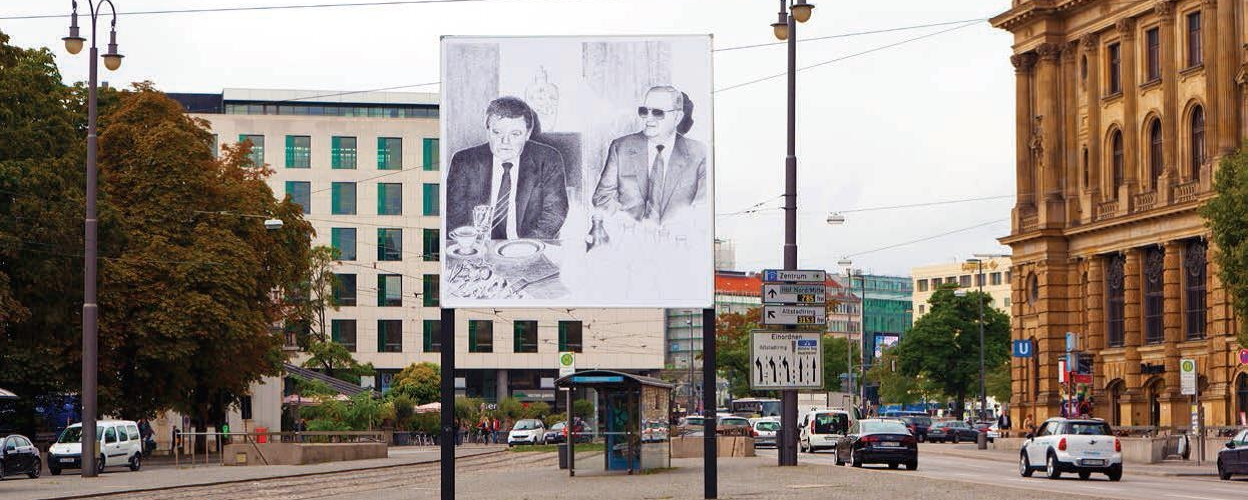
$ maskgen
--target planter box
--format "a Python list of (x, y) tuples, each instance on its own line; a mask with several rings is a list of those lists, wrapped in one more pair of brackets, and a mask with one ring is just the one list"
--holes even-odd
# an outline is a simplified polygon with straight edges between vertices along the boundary
[[(717, 457), (755, 457), (754, 441), (753, 437), (733, 436), (718, 436), (717, 441)], [(694, 458), (703, 456), (703, 437), (676, 437), (671, 440), (672, 452), (672, 458)]]

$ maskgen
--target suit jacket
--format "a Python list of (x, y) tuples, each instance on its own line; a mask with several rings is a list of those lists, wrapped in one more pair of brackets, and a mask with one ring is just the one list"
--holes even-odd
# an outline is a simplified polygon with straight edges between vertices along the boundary
[[(615, 139), (610, 145), (605, 165), (592, 199), (594, 207), (606, 207), (614, 204), (638, 220), (644, 218), (646, 206), (645, 193), (650, 173), (647, 137), (639, 132)], [(677, 134), (666, 169), (666, 178), (658, 199), (659, 214), (653, 216), (664, 222), (681, 215), (692, 205), (705, 202), (707, 197), (706, 174), (706, 147), (701, 143)]]
[[(522, 238), (557, 239), (567, 214), (568, 206), (563, 157), (557, 150), (547, 145), (530, 140), (526, 143), (513, 173), (516, 177), (515, 213), (518, 236)], [(475, 205), (494, 205), (492, 180), (493, 156), (487, 143), (457, 152), (452, 158), (447, 179), (447, 199), (446, 227), (448, 231), (459, 227), (472, 225), (472, 210)]]

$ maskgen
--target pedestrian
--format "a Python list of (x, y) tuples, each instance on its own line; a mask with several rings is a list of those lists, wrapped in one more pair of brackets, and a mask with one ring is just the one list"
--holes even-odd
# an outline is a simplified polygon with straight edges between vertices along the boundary
[(1033, 418), (1031, 414), (1027, 414), (1023, 423), (1023, 429), (1030, 435), (1034, 435), (1035, 429)]
[(307, 424), (306, 419), (300, 418), (295, 424), (296, 441), (301, 442), (305, 442), (306, 438), (301, 434), (307, 431)]
[(463, 439), (464, 429), (464, 425), (460, 419), (456, 418), (454, 421), (455, 435), (455, 445), (458, 446), (462, 445)]
[(157, 447), (154, 438), (154, 432), (149, 422), (145, 416), (138, 421), (138, 426), (141, 440), (142, 452), (144, 456), (150, 456), (151, 452)]
[(501, 431), (501, 421), (496, 417), (491, 418), (491, 431), (493, 435), (495, 445), (496, 444), (501, 444), (501, 439), (500, 435)]
[(1002, 436), (1008, 437), (1010, 433), (1011, 425), (1011, 420), (1009, 416), (1008, 412), (1001, 412), (999, 416), (997, 421), (998, 429)]
[(171, 452), (176, 454), (178, 449), (182, 448), (182, 438), (180, 429), (178, 427), (174, 426), (172, 430)]
[(491, 436), (490, 430), (489, 417), (483, 416), (477, 427), (481, 440), (481, 444), (488, 444)]

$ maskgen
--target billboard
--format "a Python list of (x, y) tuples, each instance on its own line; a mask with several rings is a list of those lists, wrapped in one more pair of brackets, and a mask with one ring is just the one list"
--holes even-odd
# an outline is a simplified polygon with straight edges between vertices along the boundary
[(899, 341), (899, 335), (894, 334), (876, 333), (874, 335), (874, 359), (879, 359), (882, 355), (884, 350), (895, 346)]
[(707, 308), (713, 304), (714, 225), (711, 36), (694, 36), (597, 37), (443, 37), (440, 159), (442, 235), (440, 298), (442, 307), (620, 307)]

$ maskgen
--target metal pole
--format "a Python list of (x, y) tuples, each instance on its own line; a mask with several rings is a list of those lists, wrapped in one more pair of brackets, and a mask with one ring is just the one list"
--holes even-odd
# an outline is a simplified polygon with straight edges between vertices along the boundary
[(976, 300), (978, 308), (979, 320), (979, 373), (980, 407), (979, 414), (982, 421), (986, 410), (985, 360), (985, 344), (983, 310), (983, 262), (981, 258), (978, 264), (979, 295)]
[(689, 392), (688, 397), (689, 405), (686, 414), (692, 414), (696, 406), (695, 383), (694, 350), (694, 344), (692, 322), (692, 311), (684, 311), (688, 314), (686, 319), (689, 350), (688, 354), (689, 376), (688, 384)]
[(82, 477), (94, 477), (98, 475), (95, 450), (98, 446), (96, 433), (98, 368), (98, 323), (97, 278), (98, 225), (97, 216), (97, 157), (98, 145), (97, 126), (98, 108), (97, 99), (98, 51), (96, 43), (97, 10), (94, 1), (87, 1), (90, 6), (92, 30), (89, 64), (88, 133), (87, 139), (85, 230), (83, 328), (82, 393)]
[(441, 311), (440, 330), (441, 392), (440, 399), (441, 403), (440, 416), (441, 425), (440, 462), (441, 469), (440, 500), (455, 500), (455, 440), (457, 429), (455, 425), (454, 413), (455, 409), (454, 401), (455, 341), (455, 309), (445, 307)]
[[(797, 23), (791, 12), (787, 17), (788, 28), (787, 77), (787, 141), (785, 175), (785, 241), (783, 249), (785, 270), (797, 270), (796, 217), (797, 177), (796, 140), (796, 77)], [(797, 466), (797, 441), (796, 436), (797, 414), (797, 391), (785, 389), (782, 393), (782, 423), (781, 427), (782, 441), (778, 458), (779, 466)], [(785, 2), (781, 0), (781, 12), (785, 12)]]
[(576, 438), (575, 417), (573, 411), (574, 402), (573, 397), (574, 386), (567, 387), (567, 418), (565, 424), (565, 428), (568, 436), (566, 444), (567, 454), (567, 463), (570, 477), (575, 476), (575, 442)]
[[(865, 375), (866, 371), (865, 364), (865, 307), (866, 303), (865, 286), (865, 278), (860, 268), (858, 276), (860, 287), (861, 300), (860, 319), (860, 356), (859, 369), (863, 371), (863, 376), (859, 378), (858, 382), (859, 400), (860, 405), (866, 406), (865, 389)], [(862, 416), (866, 416), (865, 410)]]
[[(846, 380), (847, 390), (845, 391), (851, 395), (851, 406), (857, 407), (857, 403), (853, 401), (855, 392), (853, 382), (854, 378), (853, 376), (852, 347), (852, 329), (847, 330), (846, 345), (846, 353), (847, 363)], [(853, 296), (853, 279), (852, 268), (847, 268), (846, 273), (849, 279), (849, 287), (850, 295)]]
[[(702, 310), (703, 352), (703, 403), (704, 409), (714, 409), (716, 405), (715, 373), (716, 359), (715, 332), (715, 308), (708, 308)], [(709, 417), (704, 419), (704, 439), (703, 443), (704, 463), (704, 499), (717, 499), (717, 437), (715, 412), (711, 411)], [(704, 416), (709, 412), (704, 411)]]

